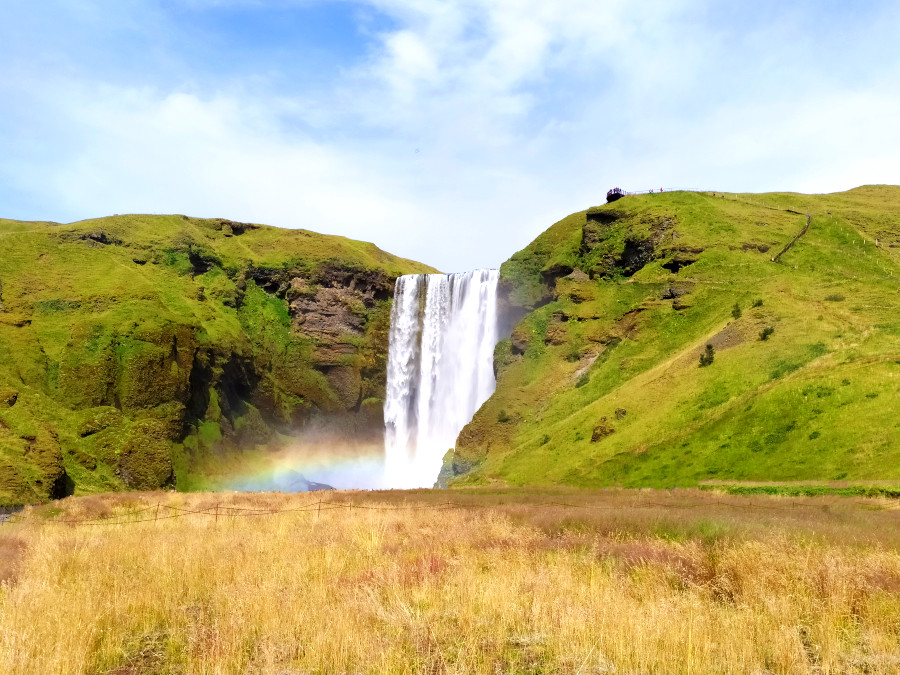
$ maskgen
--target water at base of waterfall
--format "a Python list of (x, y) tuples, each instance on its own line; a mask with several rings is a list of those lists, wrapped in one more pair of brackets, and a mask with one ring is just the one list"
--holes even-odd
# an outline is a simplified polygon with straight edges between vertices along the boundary
[(402, 488), (431, 487), (436, 479), (445, 453), (453, 447), (460, 431), (494, 390), (493, 353), (497, 340), (497, 298), (498, 270), (477, 270), (458, 274), (405, 275), (397, 278), (391, 320), (385, 406), (385, 483), (387, 487)]

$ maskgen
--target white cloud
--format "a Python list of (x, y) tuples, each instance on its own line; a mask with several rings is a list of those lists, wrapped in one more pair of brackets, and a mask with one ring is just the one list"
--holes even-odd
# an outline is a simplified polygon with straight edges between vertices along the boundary
[[(900, 182), (894, 149), (900, 146), (895, 120), (900, 109), (897, 56), (866, 44), (866, 59), (882, 56), (862, 77), (853, 77), (852, 50), (825, 62), (802, 25), (816, 15), (802, 6), (777, 17), (779, 6), (760, 5), (760, 22), (740, 28), (745, 16), (712, 17), (722, 7), (699, 0), (600, 3), (587, 0), (369, 0), (357, 3), (390, 17), (390, 27), (372, 35), (361, 59), (323, 90), (270, 86), (271, 78), (218, 73), (213, 86), (192, 72), (145, 87), (104, 82), (102, 77), (36, 77), (33, 72), (7, 78), (0, 88), (20, 116), (0, 112), (0, 140), (10, 141), (10, 152), (0, 154), (0, 172), (28, 204), (40, 203), (48, 211), (27, 216), (76, 218), (127, 211), (182, 212), (301, 227), (375, 241), (382, 248), (450, 270), (500, 263), (557, 218), (600, 201), (607, 187), (694, 187), (739, 190), (783, 189), (836, 190), (867, 182)], [(151, 5), (152, 31), (170, 30), (166, 45), (178, 44), (178, 25), (165, 23), (159, 8)], [(871, 29), (890, 33), (892, 13)], [(213, 0), (191, 0), (194, 7), (223, 4)], [(41, 152), (22, 138), (41, 138)], [(867, 37), (854, 32), (848, 50)], [(833, 38), (841, 32), (834, 25), (822, 34)], [(279, 7), (310, 3), (282, 0)]]
[(395, 197), (398, 190), (391, 173), (373, 170), (370, 159), (348, 150), (316, 143), (306, 137), (281, 133), (275, 118), (277, 111), (233, 95), (204, 99), (192, 94), (178, 93), (163, 95), (151, 90), (127, 90), (106, 88), (67, 91), (73, 123), (84, 140), (84, 148), (50, 175), (54, 190), (72, 210), (96, 213), (98, 203), (105, 211), (174, 212), (223, 216), (332, 232), (376, 241), (379, 229), (390, 230), (396, 221), (416, 220), (419, 214), (413, 202)]

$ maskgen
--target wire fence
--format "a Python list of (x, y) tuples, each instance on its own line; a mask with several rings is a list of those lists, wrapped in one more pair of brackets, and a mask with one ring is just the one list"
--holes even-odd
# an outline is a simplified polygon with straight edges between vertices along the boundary
[(832, 504), (812, 503), (808, 497), (804, 500), (792, 499), (788, 504), (740, 502), (707, 499), (696, 503), (651, 501), (643, 501), (624, 504), (582, 504), (555, 501), (541, 502), (505, 502), (493, 504), (456, 502), (449, 500), (435, 504), (413, 504), (395, 505), (356, 503), (352, 500), (344, 502), (319, 499), (286, 509), (250, 508), (218, 503), (198, 509), (185, 508), (158, 503), (105, 517), (81, 518), (55, 518), (23, 513), (9, 513), (0, 515), (0, 524), (51, 524), (72, 526), (121, 525), (164, 521), (184, 517), (207, 517), (216, 521), (244, 517), (275, 516), (293, 513), (315, 514), (317, 517), (324, 512), (337, 511), (352, 512), (371, 511), (391, 512), (404, 511), (492, 510), (515, 508), (562, 509), (613, 512), (625, 512), (637, 509), (653, 509), (676, 510), (704, 508), (719, 508), (741, 510), (751, 512), (813, 510), (829, 512)]

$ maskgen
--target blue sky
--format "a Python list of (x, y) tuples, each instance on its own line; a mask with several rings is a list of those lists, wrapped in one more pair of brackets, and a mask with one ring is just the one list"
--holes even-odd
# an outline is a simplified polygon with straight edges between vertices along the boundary
[(0, 216), (67, 221), (125, 212), (183, 213), (306, 228), (373, 241), (386, 250), (451, 271), (499, 264), (558, 218), (603, 201), (607, 188), (691, 187), (736, 191), (791, 190), (826, 193), (868, 183), (900, 183), (900, 4), (893, 2), (717, 2), (698, 0), (556, 0), (341, 0), (0, 0)]

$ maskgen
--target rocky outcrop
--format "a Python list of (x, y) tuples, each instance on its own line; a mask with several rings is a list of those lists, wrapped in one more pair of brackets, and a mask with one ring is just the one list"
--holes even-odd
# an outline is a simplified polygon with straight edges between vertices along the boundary
[[(393, 280), (380, 271), (344, 269), (329, 265), (310, 273), (297, 271), (279, 272), (273, 276), (256, 269), (248, 276), (276, 300), (284, 299), (289, 317), (289, 339), (300, 347), (291, 366), (297, 370), (310, 369), (322, 378), (297, 382), (292, 392), (311, 405), (302, 405), (290, 422), (303, 425), (308, 433), (322, 435), (339, 428), (342, 434), (357, 440), (380, 436), (383, 430), (382, 401), (384, 396), (387, 341), (389, 326), (389, 300), (393, 294)], [(265, 410), (269, 402), (258, 401)]]

